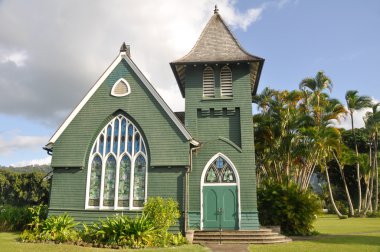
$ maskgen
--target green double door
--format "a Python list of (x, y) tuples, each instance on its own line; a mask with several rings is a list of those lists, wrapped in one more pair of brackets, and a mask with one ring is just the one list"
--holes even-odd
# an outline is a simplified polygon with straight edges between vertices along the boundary
[(203, 229), (208, 230), (219, 230), (220, 226), (224, 230), (233, 230), (238, 229), (238, 207), (237, 186), (236, 185), (232, 186), (203, 186)]

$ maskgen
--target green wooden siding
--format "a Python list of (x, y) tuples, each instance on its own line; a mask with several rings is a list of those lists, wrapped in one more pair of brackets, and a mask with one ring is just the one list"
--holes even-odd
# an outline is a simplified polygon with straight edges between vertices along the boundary
[[(187, 140), (154, 97), (150, 93), (141, 81), (131, 69), (124, 59), (119, 64), (84, 106), (57, 140), (54, 145), (52, 163), (52, 167), (86, 167), (88, 159), (89, 150), (99, 132), (118, 111), (124, 111), (129, 118), (131, 119), (144, 135), (149, 151), (149, 161), (151, 166), (160, 166), (164, 165), (177, 166), (181, 166), (188, 165), (189, 161), (188, 156), (189, 144)], [(121, 78), (125, 78), (129, 83), (131, 88), (131, 94), (123, 97), (115, 97), (110, 95), (112, 85)]]
[[(73, 169), (55, 168), (52, 183), (52, 187), (49, 210), (49, 215), (59, 215), (66, 212), (77, 221), (84, 223), (90, 223), (96, 221), (100, 218), (105, 218), (117, 214), (125, 214), (132, 217), (137, 214), (141, 214), (141, 211), (135, 211), (124, 210), (124, 211), (84, 209), (85, 203), (85, 192), (87, 171), (79, 168)], [(160, 196), (164, 198), (170, 198), (177, 201), (179, 205), (180, 212), (183, 213), (184, 209), (184, 191), (185, 167), (177, 167), (173, 168), (165, 167), (150, 168), (148, 170), (148, 198), (153, 197)], [(170, 230), (174, 232), (178, 232), (184, 229), (183, 214), (180, 219)]]
[(233, 83), (233, 97), (229, 98), (220, 97), (219, 73), (223, 64), (214, 65), (208, 64), (213, 67), (215, 74), (215, 98), (203, 98), (202, 89), (202, 77), (204, 65), (186, 66), (186, 113), (185, 124), (190, 133), (201, 143), (201, 148), (197, 150), (193, 157), (193, 163), (192, 172), (189, 178), (190, 187), (189, 198), (190, 211), (189, 218), (189, 226), (196, 226), (197, 221), (201, 222), (200, 217), (201, 174), (207, 163), (214, 155), (220, 152), (229, 158), (233, 163), (237, 170), (240, 180), (240, 193), (241, 229), (258, 229), (259, 225), (257, 212), (256, 181), (254, 154), (252, 114), (251, 93), (249, 65), (246, 63), (239, 64), (228, 64), (232, 71)]

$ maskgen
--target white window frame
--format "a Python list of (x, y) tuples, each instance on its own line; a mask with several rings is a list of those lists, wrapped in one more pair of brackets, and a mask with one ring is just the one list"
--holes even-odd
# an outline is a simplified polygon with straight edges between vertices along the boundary
[[(144, 204), (147, 201), (148, 167), (147, 147), (141, 133), (133, 123), (128, 118), (121, 114), (119, 114), (112, 119), (99, 133), (90, 150), (90, 156), (88, 164), (86, 188), (85, 209), (110, 210), (142, 210), (144, 207), (137, 207), (133, 206), (134, 186), (134, 171), (136, 159), (141, 155), (145, 158), (146, 163), (145, 170)], [(129, 207), (118, 207), (118, 192), (120, 168), (120, 162), (125, 155), (127, 155), (131, 162), (130, 184), (129, 197)], [(103, 205), (104, 195), (104, 181), (106, 161), (110, 155), (113, 155), (116, 161), (115, 184), (114, 203), (113, 207)], [(89, 203), (90, 183), (91, 175), (91, 168), (92, 162), (96, 155), (100, 157), (102, 161), (101, 184), (99, 202), (99, 206), (90, 206)], [(118, 136), (119, 138), (117, 143), (118, 145), (116, 154), (113, 153), (114, 123), (117, 118), (120, 122)], [(123, 153), (120, 153), (121, 133), (121, 122), (124, 118), (126, 121), (126, 131), (125, 148)], [(129, 155), (128, 148), (128, 129), (129, 125), (133, 125), (132, 144), (132, 153)], [(110, 152), (106, 154), (106, 133), (109, 125), (111, 125), (111, 135)], [(135, 153), (135, 136), (138, 132), (140, 136), (139, 142), (140, 146), (140, 150)], [(99, 152), (99, 140), (102, 133), (104, 137), (103, 148), (103, 153)], [(145, 149), (145, 153), (141, 151), (143, 145)], [(96, 145), (96, 151), (93, 153), (94, 148)]]
[[(111, 91), (111, 95), (117, 97), (121, 97), (129, 95), (131, 93), (131, 89), (129, 84), (128, 81), (123, 78), (121, 78), (115, 82), (112, 87)], [(115, 90), (117, 86), (120, 82), (124, 83), (127, 87), (127, 89), (128, 89), (126, 93), (120, 94), (115, 93)]]

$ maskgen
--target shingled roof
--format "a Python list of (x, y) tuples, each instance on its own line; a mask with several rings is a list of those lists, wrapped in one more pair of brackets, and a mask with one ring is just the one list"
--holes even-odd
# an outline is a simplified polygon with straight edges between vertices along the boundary
[(252, 93), (256, 93), (257, 86), (259, 77), (264, 60), (264, 59), (250, 54), (243, 49), (221, 17), (216, 7), (213, 15), (207, 24), (193, 48), (188, 54), (181, 58), (170, 63), (170, 64), (175, 75), (183, 96), (184, 97), (185, 78), (184, 74), (185, 74), (184, 68), (187, 64), (210, 63), (223, 63), (246, 62), (257, 62), (251, 65), (253, 77), (251, 76), (252, 82)]

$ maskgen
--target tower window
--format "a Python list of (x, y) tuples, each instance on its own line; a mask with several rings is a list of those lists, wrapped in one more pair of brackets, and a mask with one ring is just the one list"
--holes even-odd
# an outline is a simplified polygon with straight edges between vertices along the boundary
[(203, 76), (203, 96), (206, 97), (214, 97), (215, 95), (215, 83), (214, 72), (212, 68), (211, 67), (207, 67), (204, 69)]
[(220, 76), (221, 92), (221, 96), (230, 97), (234, 96), (233, 95), (232, 90), (232, 73), (229, 67), (227, 66), (225, 66), (221, 69)]

